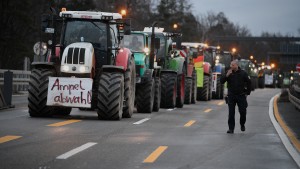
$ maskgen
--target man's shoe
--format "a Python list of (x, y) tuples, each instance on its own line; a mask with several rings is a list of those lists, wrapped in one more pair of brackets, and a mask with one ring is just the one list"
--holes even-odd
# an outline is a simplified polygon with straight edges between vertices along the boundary
[(232, 130), (228, 130), (227, 133), (229, 134), (233, 134), (235, 132)]
[(245, 131), (245, 126), (243, 124), (241, 127), (241, 131), (245, 132), (243, 131)]

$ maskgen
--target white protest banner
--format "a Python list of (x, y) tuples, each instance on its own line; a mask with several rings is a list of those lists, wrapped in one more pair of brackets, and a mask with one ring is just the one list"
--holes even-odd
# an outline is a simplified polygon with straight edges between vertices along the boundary
[(49, 77), (48, 91), (47, 100), (47, 105), (50, 106), (57, 106), (76, 107), (80, 107), (91, 108), (92, 90), (93, 79), (87, 78), (79, 78), (57, 77)]

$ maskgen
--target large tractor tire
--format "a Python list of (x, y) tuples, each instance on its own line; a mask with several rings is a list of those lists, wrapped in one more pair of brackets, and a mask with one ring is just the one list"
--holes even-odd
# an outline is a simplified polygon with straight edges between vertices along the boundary
[(176, 104), (177, 86), (177, 74), (173, 73), (162, 73), (161, 78), (161, 108), (174, 108)]
[(186, 77), (185, 80), (185, 95), (184, 104), (191, 104), (192, 95), (193, 79), (190, 77)]
[(217, 76), (217, 80), (216, 91), (212, 93), (212, 98), (215, 99), (223, 99), (224, 91), (224, 85), (222, 84), (220, 78), (221, 80), (221, 76), (219, 76), (221, 75)]
[(155, 80), (155, 90), (154, 97), (153, 110), (154, 112), (158, 112), (160, 107), (161, 97), (161, 79), (158, 77), (156, 77)]
[(124, 78), (122, 73), (116, 72), (103, 72), (100, 77), (98, 92), (98, 102), (97, 106), (98, 110), (97, 112), (98, 116), (99, 119), (106, 120), (119, 120), (122, 118), (124, 95)]
[(210, 77), (206, 75), (205, 74), (203, 81), (204, 79), (203, 83), (203, 87), (198, 87), (197, 90), (197, 100), (202, 101), (208, 101), (210, 96)]
[(212, 98), (212, 76), (209, 76), (209, 94), (208, 92), (209, 96), (208, 94), (208, 100), (211, 100)]
[(185, 75), (183, 72), (183, 74), (178, 76), (177, 79), (177, 94), (176, 103), (176, 107), (181, 108), (182, 108), (184, 104), (185, 94)]
[(255, 80), (252, 76), (251, 78), (251, 91), (254, 91), (255, 89)]
[(152, 113), (153, 108), (155, 88), (155, 84), (154, 79), (151, 80), (145, 83), (138, 85), (137, 92), (136, 106), (138, 114), (139, 113)]
[(264, 79), (265, 78), (259, 77), (258, 80), (258, 87), (261, 88), (265, 88)]
[(93, 80), (92, 96), (91, 104), (91, 108), (79, 108), (79, 110), (84, 111), (92, 111), (98, 108), (97, 107), (98, 99), (97, 101), (98, 95), (98, 90), (100, 78), (101, 70), (99, 67), (97, 70), (96, 68), (95, 74), (95, 78)]
[(49, 76), (55, 76), (55, 72), (53, 69), (39, 68), (35, 68), (37, 69), (33, 69), (31, 73), (28, 91), (28, 101), (29, 115), (32, 117), (44, 117), (53, 115), (55, 112), (55, 107), (52, 107), (46, 106), (48, 90)]
[(136, 76), (135, 63), (133, 58), (131, 58), (130, 61), (128, 68), (125, 73), (125, 83), (124, 100), (125, 100), (123, 110), (123, 118), (131, 118), (132, 115), (134, 110), (135, 93), (136, 87), (136, 82), (135, 78)]
[(197, 95), (197, 79), (196, 72), (194, 69), (192, 76), (192, 92), (191, 99), (191, 103), (194, 104), (196, 103)]

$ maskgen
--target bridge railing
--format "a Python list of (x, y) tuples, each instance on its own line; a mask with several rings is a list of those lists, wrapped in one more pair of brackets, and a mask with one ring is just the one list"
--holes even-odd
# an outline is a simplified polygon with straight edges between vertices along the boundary
[(31, 71), (13, 70), (0, 69), (0, 88), (3, 88), (4, 82), (4, 72), (9, 71), (13, 73), (13, 86), (12, 88), (14, 93), (20, 92), (23, 91), (27, 91), (28, 89), (30, 78)]

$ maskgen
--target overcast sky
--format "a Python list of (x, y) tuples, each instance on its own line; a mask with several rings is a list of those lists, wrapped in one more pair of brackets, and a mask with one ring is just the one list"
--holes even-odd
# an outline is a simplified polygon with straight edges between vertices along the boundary
[(193, 12), (196, 16), (199, 15), (207, 14), (208, 11), (212, 11), (216, 13), (223, 12), (228, 19), (232, 22), (248, 28), (253, 36), (260, 36), (263, 31), (267, 31), (271, 33), (277, 33), (279, 32), (284, 35), (300, 36), (298, 29), (300, 29), (300, 0), (189, 0), (192, 5)]

